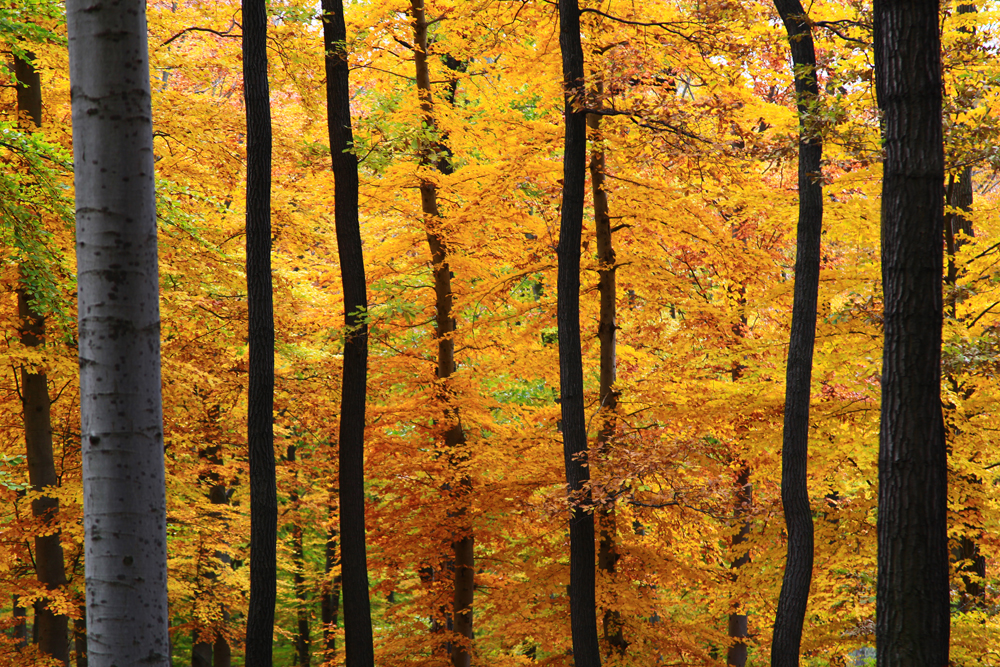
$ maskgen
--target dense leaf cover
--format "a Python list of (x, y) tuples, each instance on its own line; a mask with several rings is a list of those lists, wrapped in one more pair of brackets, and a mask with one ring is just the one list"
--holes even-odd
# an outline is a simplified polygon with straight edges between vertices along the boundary
[[(367, 283), (368, 393), (365, 440), (366, 518), (376, 664), (446, 666), (455, 643), (451, 544), (469, 529), (475, 542), (472, 665), (570, 664), (568, 505), (560, 424), (556, 294), (565, 101), (556, 2), (424, 0), (434, 124), (428, 124), (415, 78), (411, 2), (363, 0), (346, 5), (351, 100)], [(617, 333), (616, 417), (600, 417), (599, 260), (589, 179), (581, 245), (580, 310), (589, 476), (589, 511), (614, 510), (615, 574), (597, 571), (597, 620), (617, 611), (625, 647), (613, 651), (602, 633), (601, 658), (605, 665), (721, 664), (729, 648), (728, 617), (747, 614), (749, 665), (767, 664), (786, 551), (780, 489), (784, 383), (794, 281), (799, 126), (787, 36), (771, 1), (655, 1), (643, 5), (580, 3), (587, 110), (603, 114), (590, 148), (601, 147), (614, 244)], [(246, 161), (239, 4), (233, 0), (155, 0), (148, 5), (158, 209), (171, 630), (174, 664), (189, 664), (193, 646), (228, 641), (235, 664), (242, 664), (248, 594), (247, 313), (244, 237)], [(70, 96), (64, 24), (55, 2), (14, 0), (0, 6), (0, 41), (7, 53), (32, 54), (42, 82), (45, 121), (35, 133), (18, 123), (12, 67), (0, 70), (0, 295), (0, 499), (0, 665), (42, 665), (45, 658), (15, 628), (41, 597), (80, 627), (83, 587), (79, 421), (70, 167)], [(877, 474), (883, 306), (880, 277), (881, 145), (873, 85), (871, 7), (865, 0), (823, 0), (810, 4), (820, 94), (801, 125), (823, 137), (824, 222), (809, 426), (808, 494), (815, 527), (815, 561), (801, 647), (805, 665), (850, 665), (874, 643)], [(271, 216), (275, 353), (274, 429), (279, 509), (275, 662), (292, 665), (305, 621), (311, 664), (343, 664), (342, 615), (321, 624), (321, 597), (339, 596), (338, 560), (326, 556), (338, 528), (337, 440), (345, 331), (327, 123), (322, 27), (317, 3), (277, 0), (269, 3), (268, 52), (273, 139)], [(998, 109), (997, 6), (984, 0), (971, 13), (943, 4), (946, 186), (971, 168), (973, 202), (945, 208), (960, 224), (945, 296), (941, 395), (949, 454), (949, 537), (952, 547), (951, 661), (964, 665), (1000, 664), (996, 579), (1000, 405), (1000, 286), (997, 205)], [(60, 512), (53, 525), (32, 518), (19, 391), (20, 368), (45, 370), (49, 384)], [(435, 234), (448, 243), (455, 370), (439, 379), (435, 280), (420, 189), (430, 182), (436, 191)], [(33, 537), (59, 528), (69, 584), (47, 592), (33, 572)], [(28, 348), (20, 340), (16, 290), (23, 278), (48, 319), (45, 346)], [(464, 437), (459, 453), (445, 445), (457, 414)], [(752, 497), (736, 483), (747, 470)], [(732, 545), (746, 520), (750, 533)], [(606, 423), (615, 431), (596, 445)]]

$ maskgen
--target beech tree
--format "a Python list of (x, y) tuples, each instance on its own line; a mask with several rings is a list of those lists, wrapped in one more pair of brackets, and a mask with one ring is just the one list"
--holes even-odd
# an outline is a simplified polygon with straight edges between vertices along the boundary
[(570, 580), (569, 591), (574, 663), (577, 667), (598, 667), (601, 663), (596, 620), (595, 534), (587, 462), (587, 429), (585, 420), (580, 328), (580, 263), (582, 226), (587, 164), (586, 121), (586, 106), (583, 53), (580, 34), (580, 11), (576, 0), (559, 0), (559, 40), (562, 57), (565, 132), (563, 163), (563, 181), (558, 253), (557, 310), (563, 450), (570, 509)]
[(813, 523), (808, 491), (807, 465), (812, 366), (816, 327), (823, 206), (821, 159), (823, 145), (811, 118), (815, 116), (819, 93), (816, 71), (816, 56), (808, 17), (799, 0), (775, 0), (775, 5), (785, 26), (791, 51), (799, 125), (798, 187), (799, 209), (797, 230), (794, 297), (786, 374), (782, 460), (782, 499), (788, 538), (788, 550), (784, 576), (775, 619), (771, 659), (772, 667), (793, 667), (798, 665), (803, 622), (809, 595), (813, 563)]
[(273, 421), (274, 381), (274, 327), (271, 267), (271, 130), (267, 59), (267, 13), (265, 0), (243, 0), (243, 69), (247, 130), (246, 264), (249, 342), (247, 432), (251, 487), (250, 596), (246, 630), (246, 656), (249, 667), (269, 667), (272, 663), (272, 651), (276, 589), (277, 493), (276, 486)]
[[(56, 487), (58, 479), (54, 461), (50, 403), (47, 374), (43, 370), (22, 366), (20, 370), (22, 404), (27, 462), (32, 490), (44, 493), (47, 487)], [(42, 120), (42, 93), (40, 77), (28, 54), (23, 58), (15, 54), (14, 61), (17, 84), (17, 109), (25, 129), (41, 128)], [(46, 599), (35, 603), (37, 642), (42, 653), (64, 663), (69, 661), (68, 618), (63, 614), (54, 613)], [(35, 568), (39, 582), (51, 590), (67, 584), (60, 530), (35, 537)], [(19, 333), (20, 342), (27, 348), (39, 348), (44, 344), (46, 319), (36, 299), (31, 297), (26, 272), (22, 265), (21, 282), (17, 289), (18, 314), (22, 321)], [(49, 524), (55, 523), (59, 510), (58, 498), (43, 495), (32, 502), (32, 512), (35, 517)]]
[(131, 0), (115, 4), (95, 4), (71, 0), (67, 4), (74, 147), (78, 289), (81, 432), (82, 437), (88, 660), (91, 665), (169, 665), (165, 495), (161, 396), (156, 214), (145, 2)]
[(882, 114), (882, 144), (884, 148), (884, 177), (882, 195), (882, 281), (885, 301), (881, 423), (879, 454), (878, 561), (876, 624), (877, 660), (881, 667), (936, 667), (947, 664), (949, 651), (949, 574), (947, 528), (947, 461), (940, 393), (941, 369), (944, 173), (939, 3), (935, 0), (916, 2), (876, 0), (874, 8), (876, 94)]
[(364, 457), (368, 339), (367, 292), (358, 208), (359, 176), (351, 123), (348, 57), (346, 42), (346, 27), (342, 0), (323, 0), (323, 40), (325, 53), (327, 122), (335, 190), (335, 221), (344, 297), (344, 350), (339, 440), (340, 528), (344, 624), (347, 667), (370, 667), (375, 664), (367, 569), (364, 484)]

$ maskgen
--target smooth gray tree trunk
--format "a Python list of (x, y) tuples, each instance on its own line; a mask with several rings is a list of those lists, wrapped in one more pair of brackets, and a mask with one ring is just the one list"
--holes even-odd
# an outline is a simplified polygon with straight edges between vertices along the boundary
[(140, 0), (120, 0), (116, 2), (67, 0), (75, 176), (81, 421), (83, 473), (88, 659), (93, 667), (136, 665), (169, 665), (165, 499), (161, 392), (156, 222), (152, 130), (145, 3)]

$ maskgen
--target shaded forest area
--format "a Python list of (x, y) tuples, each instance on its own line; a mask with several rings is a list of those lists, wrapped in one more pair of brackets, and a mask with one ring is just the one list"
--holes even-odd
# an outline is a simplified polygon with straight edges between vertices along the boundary
[[(0, 328), (0, 665), (138, 665), (111, 638), (163, 665), (430, 666), (874, 665), (893, 666), (1000, 665), (997, 577), (1000, 310), (998, 16), (997, 4), (836, 0), (655, 0), (644, 5), (570, 0), (351, 2), (185, 0), (114, 5), (15, 0), (0, 3), (0, 235)], [(123, 372), (114, 410), (104, 407), (107, 373)], [(111, 33), (136, 56), (93, 46)], [(132, 440), (104, 437), (127, 422)]]

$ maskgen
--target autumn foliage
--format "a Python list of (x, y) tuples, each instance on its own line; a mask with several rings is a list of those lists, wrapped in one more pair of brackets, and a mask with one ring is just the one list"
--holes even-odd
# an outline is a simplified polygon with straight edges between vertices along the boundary
[[(346, 6), (354, 143), (360, 171), (360, 218), (368, 287), (368, 388), (365, 454), (367, 539), (376, 665), (450, 665), (453, 617), (452, 542), (470, 530), (475, 542), (472, 665), (572, 665), (568, 599), (570, 507), (563, 470), (556, 307), (564, 106), (557, 6), (552, 2), (424, 0), (433, 124), (414, 80), (414, 28), (410, 2), (362, 0)], [(770, 2), (651, 2), (643, 6), (581, 1), (586, 110), (602, 114), (589, 148), (600, 148), (615, 252), (617, 344), (614, 420), (600, 416), (600, 271), (590, 181), (584, 217), (580, 299), (590, 503), (582, 509), (614, 516), (615, 575), (598, 572), (596, 618), (617, 611), (625, 646), (614, 650), (601, 630), (604, 665), (725, 664), (730, 613), (748, 616), (748, 665), (767, 664), (786, 548), (780, 491), (784, 383), (794, 279), (799, 127), (786, 32)], [(148, 4), (158, 211), (171, 637), (175, 664), (187, 664), (197, 646), (227, 644), (241, 665), (248, 598), (247, 307), (244, 242), (246, 155), (238, 1), (181, 0)], [(0, 69), (0, 297), (0, 665), (46, 665), (32, 641), (33, 604), (44, 599), (82, 633), (83, 575), (69, 85), (64, 21), (47, 0), (0, 2), (0, 38), (7, 54), (30, 52), (41, 75), (44, 114), (38, 130), (19, 123), (12, 66)], [(807, 125), (823, 139), (823, 234), (810, 420), (808, 486), (815, 528), (815, 564), (801, 645), (806, 665), (852, 665), (874, 646), (882, 305), (879, 248), (881, 146), (872, 75), (871, 6), (864, 0), (823, 0), (810, 5), (820, 94)], [(326, 117), (323, 38), (317, 3), (277, 0), (269, 3), (268, 52), (273, 139), (271, 208), (275, 354), (274, 437), (279, 505), (276, 664), (343, 664), (342, 617), (330, 600), (339, 600), (337, 440), (345, 331)], [(998, 201), (997, 7), (984, 0), (974, 13), (943, 5), (946, 189), (972, 179), (968, 202), (950, 198), (945, 212), (957, 229), (947, 255), (941, 392), (949, 454), (949, 537), (951, 548), (951, 660), (957, 665), (1000, 665), (996, 578), (1000, 508), (997, 498), (1000, 322)], [(52, 522), (32, 517), (20, 392), (20, 369), (44, 370), (48, 377), (59, 512)], [(454, 372), (441, 379), (431, 235), (446, 245), (452, 303)], [(35, 574), (33, 538), (60, 530), (67, 585), (47, 591)], [(47, 318), (44, 346), (28, 347), (19, 338), (17, 291), (23, 279)], [(430, 219), (420, 199), (432, 183), (440, 215)], [(459, 420), (464, 441), (458, 447), (445, 438)]]

